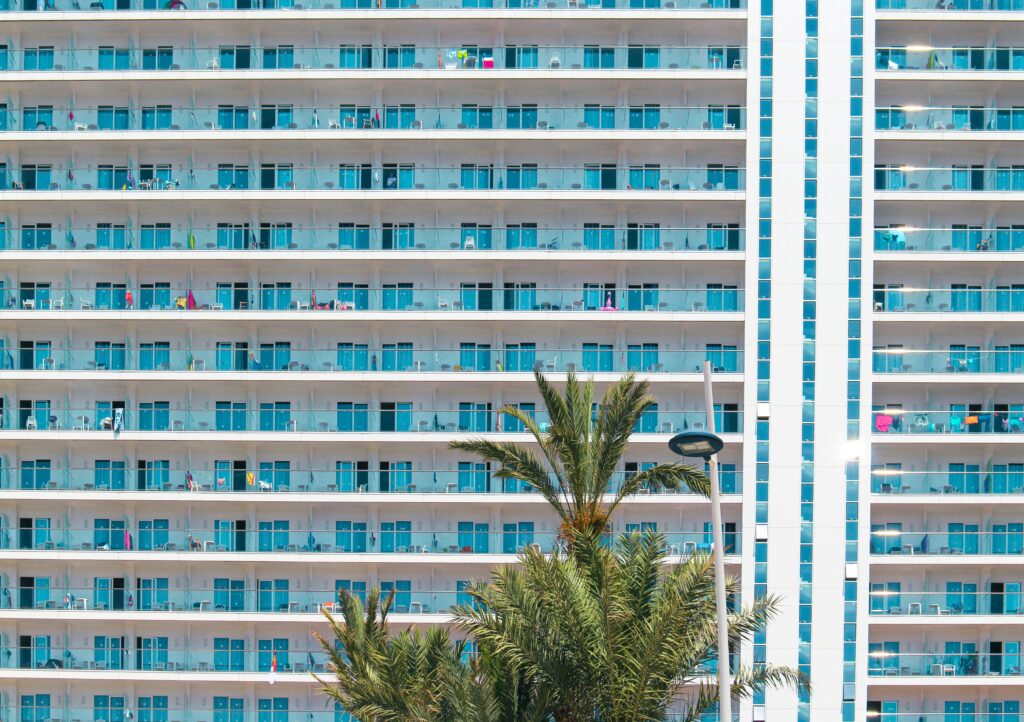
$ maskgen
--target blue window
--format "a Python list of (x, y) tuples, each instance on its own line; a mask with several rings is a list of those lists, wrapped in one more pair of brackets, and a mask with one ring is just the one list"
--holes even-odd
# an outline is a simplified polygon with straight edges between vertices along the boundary
[(154, 224), (143, 224), (140, 228), (140, 245), (143, 250), (160, 250), (169, 248), (171, 245), (171, 231), (169, 223), (156, 223)]
[[(509, 249), (533, 249), (538, 247), (538, 227), (536, 223), (519, 223), (517, 224), (509, 224), (506, 230), (506, 247)], [(486, 227), (486, 233), (484, 233), (484, 227), (480, 228), (481, 235), (485, 236), (486, 245), (477, 245), (481, 248), (490, 248), (490, 228)]]
[(282, 551), (288, 548), (290, 533), (290, 522), (287, 520), (275, 520), (273, 521), (260, 521), (257, 526), (258, 532), (258, 551)]
[(291, 412), (291, 406), (290, 402), (261, 402), (259, 410), (259, 431), (285, 431), (290, 430)]
[(614, 361), (613, 348), (612, 344), (590, 343), (582, 343), (582, 367), (584, 371), (591, 372), (610, 372), (614, 370)]
[(121, 460), (96, 460), (94, 470), (94, 484), (97, 489), (104, 489), (121, 490), (126, 488), (125, 484), (127, 471), (125, 461)]
[(372, 68), (372, 46), (368, 45), (354, 46), (356, 45), (341, 45), (339, 53), (339, 68), (344, 69), (367, 69)]
[(382, 522), (380, 526), (380, 551), (385, 553), (400, 552), (408, 551), (412, 543), (411, 532), (411, 521), (396, 521), (394, 522)]
[(149, 48), (143, 49), (143, 70), (170, 70), (174, 65), (174, 49), (170, 46), (160, 46), (155, 48)]
[(245, 722), (245, 698), (239, 697), (213, 696), (213, 722)]
[[(140, 344), (139, 353), (139, 366), (140, 370), (168, 370), (171, 368), (170, 357), (170, 342), (146, 342)], [(99, 343), (97, 343), (97, 356), (99, 356)], [(116, 366), (110, 366), (107, 368), (119, 368)], [(115, 357), (110, 361), (116, 361)], [(99, 363), (99, 357), (96, 362)]]
[(51, 480), (52, 465), (50, 460), (41, 460), (25, 460), (21, 462), (20, 477), (20, 488), (25, 489), (46, 489)]
[(519, 522), (517, 523), (507, 523), (503, 524), (502, 544), (502, 553), (509, 554), (516, 554), (520, 552), (528, 546), (534, 543), (534, 522)]
[(138, 578), (137, 583), (137, 589), (138, 593), (136, 603), (138, 609), (142, 611), (160, 610), (167, 609), (169, 602), (169, 578), (163, 578)]
[(608, 224), (588, 223), (584, 223), (583, 232), (583, 245), (586, 250), (614, 250), (616, 246), (616, 237), (614, 225)]
[(94, 722), (125, 722), (125, 699), (123, 696), (101, 695), (94, 695), (93, 700), (93, 708)]
[(460, 356), (459, 364), (462, 370), (483, 371), (489, 371), (491, 368), (491, 348), (490, 344), (483, 344), (470, 342), (460, 344)]
[[(138, 637), (136, 641), (137, 652), (136, 657), (137, 669), (150, 671), (166, 669), (169, 658), (168, 637)], [(138, 698), (140, 710), (140, 721), (142, 717), (143, 698)], [(166, 722), (166, 706), (164, 712), (163, 722)], [(161, 719), (154, 714), (153, 720)]]
[(288, 579), (262, 579), (256, 581), (256, 611), (288, 611), (289, 602), (288, 585)]
[(405, 371), (414, 369), (414, 355), (412, 342), (398, 342), (396, 343), (386, 343), (382, 345), (381, 371)]
[(506, 111), (506, 127), (510, 129), (532, 129), (537, 127), (538, 117), (538, 109), (536, 104), (527, 104), (525, 105), (508, 107)]
[(215, 609), (226, 611), (245, 611), (245, 579), (214, 578), (214, 596), (213, 603)]
[(214, 426), (216, 431), (245, 431), (247, 427), (247, 402), (216, 401), (215, 406), (215, 422)]
[(360, 489), (367, 490), (369, 482), (368, 462), (344, 461), (337, 461), (336, 465), (335, 484), (338, 491), (345, 492), (352, 492)]
[(382, 310), (407, 310), (412, 309), (414, 293), (412, 283), (392, 283), (383, 285), (382, 294)]
[[(257, 715), (256, 722), (289, 722), (288, 697), (276, 697), (274, 698), (258, 698), (257, 703)], [(260, 660), (266, 659), (265, 670), (262, 666), (260, 671), (265, 671), (270, 669), (272, 654), (269, 647), (265, 650), (262, 645), (269, 644), (269, 640), (260, 640), (259, 644), (261, 653)], [(287, 659), (287, 640), (280, 640), (274, 639), (272, 648), (277, 651), (279, 642), (284, 642), (283, 652), (278, 652), (278, 671), (282, 670), (285, 663), (281, 659)]]
[(411, 431), (412, 423), (412, 402), (382, 402), (380, 413), (380, 431), (385, 432), (406, 432)]
[(338, 370), (343, 371), (365, 371), (369, 370), (369, 358), (368, 345), (364, 343), (356, 343), (344, 342), (337, 345), (337, 358), (336, 365)]
[(291, 485), (290, 466), (290, 462), (285, 460), (280, 460), (276, 461), (263, 461), (259, 462), (259, 480), (261, 488), (270, 488), (276, 491), (289, 489)]
[(124, 638), (111, 636), (99, 635), (94, 637), (94, 661), (98, 669), (118, 670), (123, 669), (125, 646)]
[(366, 522), (336, 521), (335, 545), (338, 551), (346, 553), (365, 553), (367, 549), (367, 526)]
[(259, 365), (262, 370), (288, 370), (291, 366), (291, 342), (266, 342), (259, 345)]
[(384, 223), (382, 229), (381, 242), (382, 248), (386, 250), (395, 249), (410, 249), (415, 247), (415, 223)]
[(158, 695), (137, 697), (138, 713), (139, 722), (167, 722), (168, 716), (168, 696)]
[(214, 637), (213, 670), (218, 671), (236, 671), (240, 672), (245, 670), (245, 640), (222, 637)]
[(21, 227), (21, 247), (28, 250), (41, 249), (47, 249), (53, 244), (52, 228), (52, 224), (46, 223), (30, 224)]
[(154, 550), (165, 549), (169, 541), (169, 519), (149, 519), (139, 521), (139, 529), (138, 548), (141, 550)]
[(367, 284), (345, 283), (338, 283), (338, 303), (343, 305), (351, 310), (365, 310), (369, 309), (369, 292)]
[(384, 113), (384, 127), (390, 129), (407, 129), (411, 128), (416, 119), (416, 109), (414, 104), (404, 104), (397, 106), (385, 106)]
[(459, 431), (464, 432), (489, 432), (491, 429), (491, 404), (478, 402), (459, 402), (459, 415), (458, 423)]
[(41, 105), (39, 106), (31, 106), (23, 108), (23, 121), (22, 128), (26, 130), (47, 130), (53, 126), (53, 105)]
[(339, 432), (365, 432), (369, 430), (369, 415), (368, 404), (364, 403), (344, 402), (337, 402), (337, 426)]
[(659, 356), (659, 345), (656, 343), (644, 343), (642, 344), (629, 344), (627, 347), (627, 370), (644, 372), (656, 370), (660, 365), (658, 360)]
[(20, 696), (20, 722), (48, 722), (51, 718), (51, 695), (47, 694), (29, 694)]
[(504, 354), (504, 370), (509, 371), (532, 371), (537, 362), (536, 357), (536, 343), (530, 342), (512, 343), (506, 344)]
[(165, 130), (170, 129), (173, 124), (173, 117), (172, 106), (168, 105), (144, 106), (141, 113), (141, 126), (143, 130)]
[(480, 523), (465, 521), (460, 521), (457, 525), (457, 541), (460, 553), (489, 553), (489, 525), (485, 523)]
[(170, 425), (169, 402), (163, 401), (156, 402), (142, 402), (139, 406), (139, 430), (144, 431), (170, 431)]
[(31, 70), (48, 71), (54, 69), (54, 46), (40, 46), (33, 48), (27, 48), (23, 51), (24, 55), (24, 70)]
[[(505, 426), (505, 431), (509, 433), (521, 433), (525, 431), (525, 426), (522, 421), (513, 417), (506, 415), (502, 415), (502, 419)], [(513, 405), (532, 420), (536, 421), (536, 404), (532, 402), (520, 402)]]
[(380, 492), (401, 491), (407, 491), (413, 482), (412, 467), (412, 462), (408, 461), (380, 461), (379, 484)]
[(121, 48), (110, 46), (102, 46), (98, 48), (98, 70), (126, 70), (130, 68), (130, 50), (127, 48)]
[(381, 585), (382, 597), (386, 599), (389, 594), (394, 593), (392, 606), (392, 610), (398, 613), (408, 613), (410, 609), (412, 582), (409, 580), (397, 580), (393, 581), (381, 581)]
[(369, 226), (364, 224), (344, 223), (339, 223), (338, 230), (338, 247), (344, 249), (369, 249), (370, 245), (370, 237)]
[(458, 462), (458, 491), (463, 492), (485, 493), (489, 491), (490, 487), (490, 471), (486, 463), (474, 462)]

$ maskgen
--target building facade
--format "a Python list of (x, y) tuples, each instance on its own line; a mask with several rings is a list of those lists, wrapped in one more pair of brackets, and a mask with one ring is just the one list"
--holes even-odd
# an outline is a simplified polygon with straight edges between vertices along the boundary
[[(311, 674), (325, 665), (312, 633), (340, 590), (394, 589), (396, 625), (443, 625), (468, 584), (530, 545), (551, 549), (557, 527), (543, 500), (447, 446), (466, 435), (523, 440), (523, 430), (495, 412), (513, 403), (545, 420), (531, 372), (592, 374), (600, 390), (628, 370), (650, 381), (657, 402), (640, 421), (619, 478), (670, 458), (670, 435), (708, 426), (699, 370), (709, 359), (715, 376), (714, 426), (727, 442), (722, 454), (726, 561), (747, 600), (777, 594), (783, 613), (738, 653), (745, 662), (800, 666), (815, 692), (770, 691), (738, 705), (741, 721), (1017, 722), (1024, 697), (1024, 456), (1024, 336), (1024, 154), (1024, 0), (156, 0), (0, 0), (0, 587), (0, 718), (33, 722), (343, 722), (348, 717), (317, 693)], [(658, 529), (677, 558), (711, 547), (710, 507), (694, 494), (643, 494), (623, 507), (613, 531)]]

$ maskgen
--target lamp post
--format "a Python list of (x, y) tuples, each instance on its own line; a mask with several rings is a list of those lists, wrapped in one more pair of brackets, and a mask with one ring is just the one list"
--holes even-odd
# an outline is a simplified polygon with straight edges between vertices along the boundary
[(669, 448), (678, 456), (704, 459), (710, 467), (710, 493), (712, 510), (713, 542), (712, 554), (715, 573), (715, 590), (718, 636), (719, 709), (721, 722), (732, 722), (727, 612), (724, 564), (724, 554), (720, 490), (718, 465), (715, 456), (724, 446), (724, 442), (716, 433), (711, 378), (711, 363), (705, 360), (703, 371), (707, 426), (707, 431), (695, 430), (678, 434), (669, 441)]

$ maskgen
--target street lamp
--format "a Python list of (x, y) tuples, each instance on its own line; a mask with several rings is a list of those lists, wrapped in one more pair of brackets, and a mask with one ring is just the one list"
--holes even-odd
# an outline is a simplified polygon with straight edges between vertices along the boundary
[(696, 430), (684, 432), (673, 437), (668, 444), (673, 453), (683, 457), (702, 458), (710, 467), (710, 493), (712, 509), (713, 543), (712, 553), (715, 573), (715, 587), (718, 639), (719, 710), (721, 722), (732, 722), (728, 634), (728, 624), (724, 564), (724, 554), (719, 476), (716, 454), (723, 448), (724, 442), (715, 432), (715, 421), (711, 380), (711, 361), (705, 361), (703, 369), (707, 425), (707, 430)]

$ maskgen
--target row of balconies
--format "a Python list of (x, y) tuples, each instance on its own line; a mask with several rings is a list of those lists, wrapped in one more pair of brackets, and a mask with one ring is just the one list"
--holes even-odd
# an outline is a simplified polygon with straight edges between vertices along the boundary
[[(982, 464), (963, 462), (949, 462), (947, 470), (904, 470), (901, 463), (878, 464), (871, 470), (871, 493), (882, 495), (896, 495), (961, 496), (996, 495), (995, 503), (1001, 504), (1012, 500), (1011, 496), (1024, 494), (1024, 462), (1001, 462)], [(872, 502), (877, 504), (886, 500), (876, 499)]]
[(876, 251), (889, 252), (926, 252), (931, 253), (944, 252), (963, 253), (986, 252), (1018, 252), (1024, 250), (1024, 224), (1002, 225), (988, 228), (981, 224), (964, 224), (960, 227), (940, 228), (922, 228), (900, 224), (889, 227), (876, 228), (874, 234), (874, 247)]
[[(410, 43), (374, 45), (369, 41), (330, 47), (297, 47), (292, 44), (257, 48), (245, 42), (208, 47), (175, 47), (169, 44), (145, 48), (108, 46), (67, 48), (45, 45), (15, 49), (0, 45), (0, 72), (68, 72), (72, 73), (154, 71), (239, 71), (256, 70), (294, 74), (294, 70), (435, 70), (485, 73), (496, 70), (586, 70), (591, 71), (626, 70), (739, 70), (745, 68), (746, 48), (736, 45), (684, 47), (637, 42), (626, 46), (611, 44), (548, 46), (526, 40), (523, 44), (495, 45), (492, 36), (473, 43), (447, 46), (426, 46)], [(216, 42), (219, 38), (203, 38), (198, 42)]]
[(972, 72), (986, 71), (1007, 72), (1018, 72), (1024, 69), (1024, 47), (997, 46), (982, 46), (938, 47), (925, 44), (919, 45), (877, 47), (875, 51), (875, 66), (880, 80), (884, 80), (888, 72), (899, 71)]
[(1001, 284), (986, 288), (974, 283), (951, 283), (947, 288), (905, 287), (901, 284), (875, 284), (873, 291), (873, 301), (874, 311), (880, 313), (1012, 313), (1024, 311), (1024, 285), (1013, 283)]
[(0, 131), (214, 131), (349, 130), (387, 131), (410, 130), (531, 130), (607, 131), (612, 130), (737, 130), (745, 127), (745, 109), (735, 105), (712, 105), (701, 107), (671, 107), (656, 103), (621, 106), (597, 103), (572, 107), (533, 104), (498, 108), (486, 103), (445, 107), (434, 107), (411, 104), (384, 106), (383, 111), (354, 105), (307, 107), (276, 103), (251, 109), (237, 104), (206, 107), (185, 107), (169, 104), (138, 108), (111, 105), (67, 107), (37, 104), (20, 108), (0, 107)]
[(371, 163), (343, 163), (333, 166), (308, 167), (291, 163), (263, 163), (258, 170), (245, 163), (230, 163), (198, 168), (190, 164), (172, 163), (90, 165), (40, 163), (0, 169), (0, 188), (17, 191), (262, 191), (283, 192), (306, 191), (536, 191), (742, 191), (745, 186), (745, 170), (737, 165), (708, 164), (704, 167), (677, 167), (641, 162), (620, 167), (616, 162), (585, 164), (574, 166), (551, 166), (535, 162), (501, 163), (485, 160), (444, 167), (428, 167), (417, 162)]
[(978, 436), (990, 440), (1003, 435), (1019, 435), (1024, 433), (1024, 405), (1013, 403), (949, 404), (950, 410), (914, 410), (895, 404), (879, 407), (872, 415), (872, 430), (876, 440), (886, 437), (903, 435), (948, 436)]
[[(299, 432), (328, 434), (377, 433), (465, 434), (487, 433), (526, 434), (523, 423), (498, 413), (491, 402), (458, 402), (458, 409), (433, 410), (418, 408), (423, 404), (408, 402), (382, 402), (375, 408), (364, 402), (338, 401), (336, 408), (303, 409), (289, 401), (217, 401), (208, 409), (177, 408), (182, 402), (157, 401), (140, 403), (138, 407), (126, 407), (120, 402), (99, 402), (91, 408), (61, 408), (50, 401), (21, 401), (18, 409), (3, 412), (3, 429), (45, 432), (73, 431), (86, 432), (148, 432), (173, 433), (190, 432), (223, 434), (254, 433), (274, 434)], [(634, 431), (639, 434), (672, 434), (688, 429), (704, 429), (707, 414), (703, 411), (675, 411), (647, 408)], [(716, 404), (716, 429), (724, 433), (739, 433), (742, 427), (742, 416), (737, 404)], [(546, 412), (535, 411), (532, 401), (516, 404), (531, 415), (543, 431), (549, 424)]]
[[(529, 548), (549, 553), (559, 551), (561, 543), (557, 532), (534, 531), (534, 522), (505, 523), (502, 532), (439, 530), (411, 531), (412, 522), (382, 522), (380, 528), (368, 529), (365, 521), (338, 521), (323, 528), (289, 529), (288, 520), (257, 522), (259, 530), (245, 530), (245, 520), (217, 522), (218, 529), (178, 529), (155, 527), (161, 520), (141, 521), (135, 529), (121, 520), (97, 520), (96, 525), (86, 528), (49, 528), (50, 518), (20, 518), (21, 526), (12, 541), (13, 529), (3, 533), (4, 548), (15, 557), (19, 552), (46, 551), (62, 555), (72, 552), (109, 552), (113, 561), (126, 561), (131, 553), (173, 554), (167, 559), (187, 561), (223, 561), (222, 555), (207, 556), (202, 553), (262, 554), (285, 561), (280, 555), (314, 554), (337, 555), (383, 555), (372, 559), (402, 564), (431, 563), (438, 554), (456, 563), (467, 562), (475, 565), (474, 555), (516, 555)], [(712, 530), (707, 522), (706, 530), (697, 532), (665, 532), (666, 551), (671, 556), (686, 556), (700, 552), (709, 553), (712, 547)], [(727, 522), (723, 543), (728, 557), (741, 552), (739, 533), (734, 522)], [(368, 561), (367, 557), (353, 556), (348, 561)], [(487, 529), (487, 523), (470, 525)]]
[(1003, 345), (983, 350), (978, 345), (960, 344), (950, 344), (947, 349), (915, 349), (891, 344), (873, 349), (873, 373), (881, 374), (1024, 374), (1024, 344)]
[(913, 192), (932, 192), (937, 191), (963, 193), (968, 192), (983, 192), (1016, 193), (1024, 190), (1024, 165), (1015, 164), (998, 167), (987, 167), (982, 164), (966, 164), (947, 167), (918, 167), (894, 164), (875, 166), (875, 189), (884, 192), (909, 194)]
[[(216, 346), (185, 348), (165, 342), (156, 342), (132, 348), (121, 342), (99, 342), (92, 348), (67, 349), (45, 342), (31, 342), (30, 346), (22, 345), (16, 352), (4, 351), (0, 341), (0, 370), (70, 371), (241, 372), (263, 373), (284, 371), (297, 372), (435, 372), (448, 373), (471, 372), (528, 373), (533, 371), (599, 373), (701, 373), (705, 359), (712, 362), (714, 372), (739, 374), (742, 370), (742, 352), (734, 347), (708, 345), (707, 349), (675, 351), (659, 348), (659, 343), (637, 343), (622, 349), (595, 342), (590, 349), (584, 344), (575, 349), (536, 349), (536, 343), (493, 349), (490, 344), (468, 343), (459, 348), (437, 349), (414, 348), (412, 343), (385, 344), (372, 349), (366, 344), (340, 343), (334, 348), (292, 349), (290, 343), (262, 343), (247, 352), (247, 344), (222, 343)], [(1019, 365), (1024, 368), (1023, 349)]]
[[(612, 223), (582, 223), (582, 227), (568, 228), (528, 222), (516, 224), (506, 221), (505, 225), (474, 222), (452, 227), (431, 227), (409, 222), (379, 224), (338, 222), (337, 226), (306, 227), (290, 222), (242, 223), (227, 222), (205, 227), (184, 227), (179, 223), (140, 223), (136, 228), (123, 222), (68, 228), (61, 223), (24, 223), (20, 227), (0, 228), (0, 250), (147, 251), (179, 251), (206, 250), (229, 251), (294, 250), (477, 251), (497, 250), (510, 251), (741, 251), (745, 246), (745, 232), (737, 223), (709, 223), (704, 227), (663, 227), (661, 223), (633, 223), (621, 228)], [(1024, 230), (1019, 232), (1024, 249)]]
[(17, 12), (50, 11), (70, 12), (83, 11), (147, 11), (170, 10), (182, 11), (273, 10), (381, 10), (452, 9), (467, 10), (508, 9), (519, 10), (542, 9), (634, 10), (679, 9), (746, 9), (746, 0), (415, 0), (194, 0), (190, 3), (183, 0), (164, 2), (157, 0), (3, 0), (0, 4), (0, 11)]
[(3, 303), (8, 310), (41, 311), (129, 311), (133, 313), (152, 311), (372, 311), (395, 312), (456, 311), (483, 312), (507, 311), (522, 312), (687, 312), (742, 312), (744, 291), (731, 284), (713, 284), (706, 288), (661, 288), (655, 283), (641, 284), (619, 291), (611, 284), (594, 284), (594, 287), (543, 288), (532, 282), (505, 283), (505, 289), (495, 289), (491, 283), (475, 283), (436, 289), (417, 288), (411, 283), (398, 283), (372, 289), (361, 283), (341, 283), (334, 287), (307, 289), (287, 283), (263, 283), (258, 290), (243, 282), (227, 282), (211, 288), (172, 287), (163, 283), (140, 284), (137, 299), (125, 283), (98, 284), (92, 288), (61, 288), (46, 282), (22, 283), (19, 292), (2, 292)]
[[(1019, 11), (1024, 10), (1024, 0), (876, 0), (875, 5), (876, 9), (883, 11), (902, 10), (925, 11), (943, 10), (950, 11)], [(952, 15), (951, 20), (958, 21), (956, 17)]]
[(869, 677), (886, 676), (911, 677), (966, 677), (973, 678), (1020, 677), (1022, 673), (1020, 642), (992, 642), (991, 652), (978, 652), (979, 644), (970, 642), (954, 643), (956, 651), (945, 651), (923, 652), (914, 650), (918, 645), (902, 645), (897, 642), (869, 642), (867, 670)]
[[(527, 494), (540, 503), (531, 486), (517, 480), (496, 477), (482, 462), (459, 462), (459, 469), (430, 470), (410, 461), (378, 462), (378, 468), (370, 469), (369, 462), (336, 461), (333, 468), (308, 468), (308, 464), (279, 461), (258, 462), (249, 467), (231, 462), (216, 462), (217, 468), (200, 468), (213, 465), (192, 460), (189, 468), (183, 469), (181, 460), (170, 461), (138, 461), (133, 465), (121, 459), (86, 468), (56, 468), (49, 459), (24, 460), (24, 465), (0, 468), (0, 490), (37, 491), (113, 491), (216, 493), (229, 496), (220, 499), (231, 502), (280, 504), (278, 493), (342, 494), (346, 504), (388, 502), (407, 503), (404, 494), (458, 494), (481, 495), (480, 502), (488, 505), (487, 495)], [(721, 465), (721, 489), (725, 495), (742, 493), (742, 474), (733, 462)], [(614, 472), (609, 489), (614, 494), (624, 481), (650, 465), (646, 462), (626, 462), (627, 471)], [(1014, 476), (1015, 488), (1002, 493), (1019, 493), (1024, 473)], [(689, 496), (693, 493), (684, 487), (677, 493)], [(191, 503), (191, 494), (181, 500)], [(324, 503), (319, 497), (314, 503)], [(502, 503), (513, 503), (503, 498)]]

